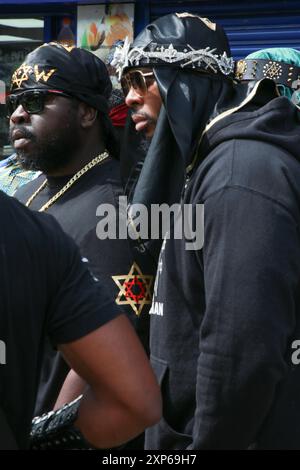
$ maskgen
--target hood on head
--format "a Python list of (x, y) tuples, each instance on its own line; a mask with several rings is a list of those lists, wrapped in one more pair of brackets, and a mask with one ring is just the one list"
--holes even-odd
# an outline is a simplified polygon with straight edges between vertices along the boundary
[[(244, 104), (237, 109), (233, 108), (220, 114), (208, 125), (199, 148), (199, 158), (204, 159), (207, 154), (220, 144), (226, 141), (234, 139), (251, 139), (269, 143), (282, 148), (300, 160), (300, 155), (298, 150), (300, 147), (300, 110), (285, 97), (279, 96), (276, 88), (276, 84), (272, 81), (265, 79), (257, 83), (244, 101)], [(240, 90), (241, 86), (240, 84), (237, 89)]]

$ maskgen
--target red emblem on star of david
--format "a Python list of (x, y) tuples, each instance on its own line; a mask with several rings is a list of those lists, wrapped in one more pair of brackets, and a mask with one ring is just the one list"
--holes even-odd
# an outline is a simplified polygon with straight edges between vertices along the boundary
[(125, 289), (126, 295), (125, 293), (126, 298), (130, 298), (136, 302), (134, 303), (137, 303), (145, 297), (145, 287), (143, 283), (135, 276), (133, 280), (124, 283), (125, 285)]
[(151, 289), (153, 282), (153, 276), (149, 275), (144, 275), (137, 264), (133, 263), (132, 267), (127, 275), (119, 276), (112, 276), (112, 278), (117, 285), (121, 289), (116, 299), (116, 303), (120, 305), (130, 305), (136, 314), (136, 315), (140, 315), (145, 304), (151, 304), (152, 295), (151, 294)]

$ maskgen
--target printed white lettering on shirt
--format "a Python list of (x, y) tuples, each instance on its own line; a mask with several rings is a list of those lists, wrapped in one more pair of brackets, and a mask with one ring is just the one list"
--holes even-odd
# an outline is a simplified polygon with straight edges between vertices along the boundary
[(149, 312), (149, 314), (155, 314), (153, 315), (163, 316), (163, 308), (164, 306), (162, 302), (153, 302), (151, 308)]

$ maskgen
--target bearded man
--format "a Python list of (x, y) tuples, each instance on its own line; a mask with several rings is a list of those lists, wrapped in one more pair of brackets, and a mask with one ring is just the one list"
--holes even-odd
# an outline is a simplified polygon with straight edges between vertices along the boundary
[[(12, 76), (11, 93), (8, 99), (8, 107), (10, 114), (10, 135), (17, 157), (25, 169), (42, 171), (43, 175), (17, 191), (16, 197), (30, 208), (53, 215), (65, 231), (77, 242), (84, 260), (89, 260), (91, 270), (94, 276), (106, 286), (113, 299), (124, 308), (146, 346), (147, 325), (143, 324), (144, 312), (150, 303), (152, 277), (144, 275), (136, 259), (132, 257), (127, 239), (99, 239), (96, 230), (98, 222), (97, 211), (103, 203), (118, 210), (118, 197), (122, 195), (119, 172), (118, 149), (111, 122), (108, 116), (108, 101), (112, 88), (107, 70), (103, 62), (90, 52), (74, 47), (70, 47), (51, 42), (42, 46), (30, 53)], [(36, 412), (41, 413), (53, 408), (69, 368), (60, 355), (48, 348), (44, 362)], [(73, 398), (68, 391), (60, 400), (67, 401)]]

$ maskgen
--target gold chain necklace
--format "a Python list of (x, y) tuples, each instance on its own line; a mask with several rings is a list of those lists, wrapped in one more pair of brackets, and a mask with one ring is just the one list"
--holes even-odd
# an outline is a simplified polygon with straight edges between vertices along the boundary
[[(58, 193), (57, 193), (45, 204), (39, 209), (39, 213), (45, 211), (59, 199), (76, 181), (88, 171), (96, 165), (101, 163), (109, 157), (108, 151), (106, 151), (96, 157), (92, 160), (75, 174)], [(25, 205), (28, 207), (36, 197), (45, 187), (47, 183), (47, 178), (41, 185), (27, 201)]]

